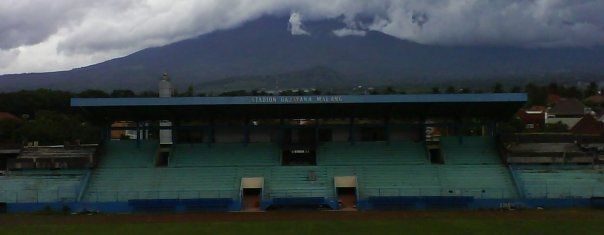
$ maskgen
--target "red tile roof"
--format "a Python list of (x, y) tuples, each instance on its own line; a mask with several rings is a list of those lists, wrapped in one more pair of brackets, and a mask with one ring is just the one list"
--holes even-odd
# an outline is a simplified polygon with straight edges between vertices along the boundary
[(19, 122), (22, 121), (21, 119), (14, 115), (10, 113), (6, 112), (0, 112), (0, 121), (10, 120)]
[(574, 134), (587, 135), (600, 135), (604, 133), (604, 123), (601, 122), (596, 119), (591, 115), (585, 115), (576, 125), (572, 127), (570, 131)]
[(543, 106), (533, 106), (527, 109), (520, 109), (516, 114), (517, 117), (521, 119), (524, 123), (529, 124), (534, 124), (538, 123), (540, 124), (544, 123), (545, 117), (545, 116), (544, 112), (546, 108)]
[(558, 115), (571, 116), (580, 116), (585, 114), (585, 110), (586, 106), (580, 101), (576, 99), (572, 98), (573, 99), (561, 99), (547, 112), (550, 114)]
[(604, 104), (604, 95), (594, 95), (585, 99), (585, 102), (588, 103), (593, 104), (597, 104), (599, 105)]

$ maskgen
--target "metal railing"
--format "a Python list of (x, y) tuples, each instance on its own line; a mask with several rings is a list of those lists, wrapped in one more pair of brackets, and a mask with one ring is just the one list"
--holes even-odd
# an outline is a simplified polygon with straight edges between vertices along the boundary
[[(506, 199), (519, 197), (512, 190), (505, 188), (460, 188), (424, 187), (361, 187), (358, 192), (361, 199), (373, 196), (469, 196), (480, 199)], [(188, 199), (211, 198), (239, 198), (239, 190), (233, 189), (223, 190), (191, 190), (169, 191), (91, 191), (86, 193), (84, 200), (90, 202), (121, 202), (136, 199)], [(77, 190), (73, 188), (60, 188), (56, 190), (30, 190), (14, 191), (4, 190), (0, 191), (0, 201), (8, 203), (30, 203), (53, 202), (75, 202), (77, 198)], [(528, 186), (525, 190), (526, 198), (544, 198), (551, 199), (604, 197), (604, 187), (564, 187), (542, 186)], [(275, 191), (266, 190), (263, 196), (265, 198), (317, 197), (324, 197), (329, 196), (329, 192), (324, 189), (282, 189)]]
[(29, 203), (52, 202), (75, 202), (77, 199), (77, 191), (75, 187), (64, 187), (53, 190), (21, 190), (17, 191), (11, 190), (0, 190), (0, 201), (8, 203)]
[(514, 191), (506, 188), (469, 188), (437, 187), (366, 187), (359, 189), (360, 197), (365, 198), (373, 196), (469, 196), (481, 199), (494, 199), (517, 198), (517, 196)]
[(269, 190), (265, 190), (265, 194), (263, 196), (265, 199), (270, 198), (282, 198), (303, 197), (324, 197), (329, 196), (329, 195), (332, 191), (328, 190), (330, 189), (326, 189), (320, 188), (322, 189), (287, 189)]
[(583, 198), (600, 197), (604, 197), (604, 187), (579, 186), (567, 187), (563, 187), (551, 186), (545, 185), (547, 186), (529, 186), (525, 188), (525, 193), (527, 198), (546, 198), (550, 199), (557, 198)]
[(163, 191), (90, 191), (87, 192), (83, 199), (84, 201), (93, 202), (117, 202), (138, 199), (189, 199), (212, 198), (238, 198), (239, 190), (235, 189), (225, 189), (223, 190), (185, 190)]

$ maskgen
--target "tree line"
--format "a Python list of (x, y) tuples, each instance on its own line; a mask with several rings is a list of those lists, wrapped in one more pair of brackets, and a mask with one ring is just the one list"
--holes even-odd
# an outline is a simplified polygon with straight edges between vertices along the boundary
[[(70, 108), (70, 99), (75, 97), (82, 98), (107, 98), (112, 97), (116, 98), (133, 97), (158, 97), (157, 92), (146, 91), (137, 93), (131, 90), (114, 90), (110, 92), (99, 90), (87, 90), (80, 92), (72, 92), (43, 89), (36, 90), (0, 93), (0, 112), (7, 112), (13, 114), (22, 119), (21, 123), (10, 120), (0, 120), (0, 143), (38, 141), (42, 144), (61, 144), (65, 141), (76, 140), (93, 143), (99, 141), (99, 128), (88, 122), (76, 111)], [(523, 87), (516, 86), (505, 88), (500, 82), (487, 89), (474, 89), (450, 86), (444, 87), (434, 87), (418, 93), (430, 93), (434, 94), (449, 93), (492, 93), (515, 92), (526, 92), (528, 96), (527, 106), (546, 104), (548, 95), (557, 95), (562, 97), (582, 99), (595, 94), (602, 92), (602, 88), (593, 82), (582, 88), (574, 86), (566, 86), (553, 83), (542, 85), (530, 83)], [(388, 86), (379, 88), (363, 87), (356, 87), (348, 92), (344, 91), (337, 93), (315, 89), (292, 89), (273, 92), (258, 90), (237, 90), (218, 93), (213, 96), (263, 96), (280, 95), (284, 96), (303, 95), (324, 95), (361, 94), (368, 95), (391, 94), (406, 94), (405, 89)], [(175, 96), (208, 96), (208, 94), (195, 92), (192, 86), (182, 92), (175, 91)]]

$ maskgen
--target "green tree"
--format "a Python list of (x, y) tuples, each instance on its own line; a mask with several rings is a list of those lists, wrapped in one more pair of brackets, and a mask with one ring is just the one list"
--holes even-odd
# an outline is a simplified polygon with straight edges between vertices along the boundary
[(391, 86), (387, 86), (385, 89), (383, 94), (397, 94), (397, 91)]
[(35, 118), (24, 123), (20, 129), (20, 134), (25, 141), (38, 141), (42, 144), (61, 144), (65, 141), (70, 141), (78, 139), (85, 143), (96, 143), (99, 141), (98, 137), (99, 129), (90, 124), (83, 122), (79, 116), (66, 114), (50, 111), (41, 111), (36, 114)]
[(21, 137), (18, 130), (19, 130), (21, 123), (17, 121), (13, 120), (0, 120), (0, 143), (18, 143), (21, 141)]
[(518, 86), (513, 86), (510, 90), (511, 93), (518, 93), (522, 92), (522, 88)]
[(247, 96), (250, 94), (245, 90), (233, 90), (235, 91), (230, 91), (224, 92), (218, 95), (221, 96), (231, 97), (236, 96)]
[(560, 95), (567, 98), (573, 98), (582, 99), (583, 97), (583, 92), (575, 86), (571, 86), (567, 88), (562, 88), (560, 93), (558, 94)]
[(190, 85), (188, 86), (186, 91), (180, 94), (179, 95), (179, 96), (186, 97), (190, 97), (194, 96), (195, 93), (193, 85)]
[(552, 94), (561, 95), (561, 89), (559, 85), (555, 82), (551, 82), (548, 86), (547, 89), (547, 93)]
[(545, 105), (547, 100), (548, 93), (548, 89), (541, 87), (538, 86), (532, 83), (528, 83), (525, 87), (525, 93), (526, 91), (528, 97), (527, 106), (540, 105)]
[(136, 97), (136, 94), (131, 90), (113, 90), (110, 96), (116, 98), (123, 98)]
[(18, 116), (25, 114), (32, 116), (38, 111), (43, 110), (50, 110), (65, 113), (71, 113), (70, 98), (73, 97), (73, 93), (62, 91), (57, 91), (46, 89), (40, 89), (32, 91), (21, 91), (9, 93), (0, 93), (0, 110), (14, 114)]
[(140, 93), (139, 92), (138, 97), (157, 97), (159, 96), (158, 92), (154, 91), (144, 91)]
[(77, 94), (77, 97), (82, 98), (107, 98), (111, 96), (107, 93), (101, 90), (88, 89)]
[(431, 89), (431, 93), (434, 94), (440, 94), (441, 92), (439, 87), (432, 87)]
[(598, 84), (597, 83), (592, 81), (592, 83), (591, 81), (587, 87), (586, 86), (585, 93), (585, 97), (587, 97), (592, 96), (597, 94), (599, 90)]
[(497, 82), (497, 84), (496, 82), (492, 89), (493, 93), (502, 93), (504, 92), (503, 85), (501, 83)]

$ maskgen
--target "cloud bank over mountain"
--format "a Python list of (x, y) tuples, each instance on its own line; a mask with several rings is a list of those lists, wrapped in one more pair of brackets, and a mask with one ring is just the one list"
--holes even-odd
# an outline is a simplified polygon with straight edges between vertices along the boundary
[(364, 1), (342, 0), (307, 1), (303, 0), (192, 0), (170, 1), (148, 0), (69, 0), (41, 1), (37, 0), (6, 0), (0, 2), (0, 74), (60, 70), (83, 66), (128, 54), (144, 48), (158, 46), (218, 30), (232, 28), (265, 15), (291, 15), (289, 22), (284, 22), (283, 30), (290, 30), (294, 36), (312, 36), (313, 32), (304, 30), (304, 21), (341, 17), (347, 26), (332, 33), (338, 36), (364, 36), (368, 30), (380, 31), (398, 38), (424, 44), (452, 46), (506, 46), (535, 48), (544, 47), (584, 47), (603, 46), (604, 39), (604, 1), (598, 0), (371, 0)]

